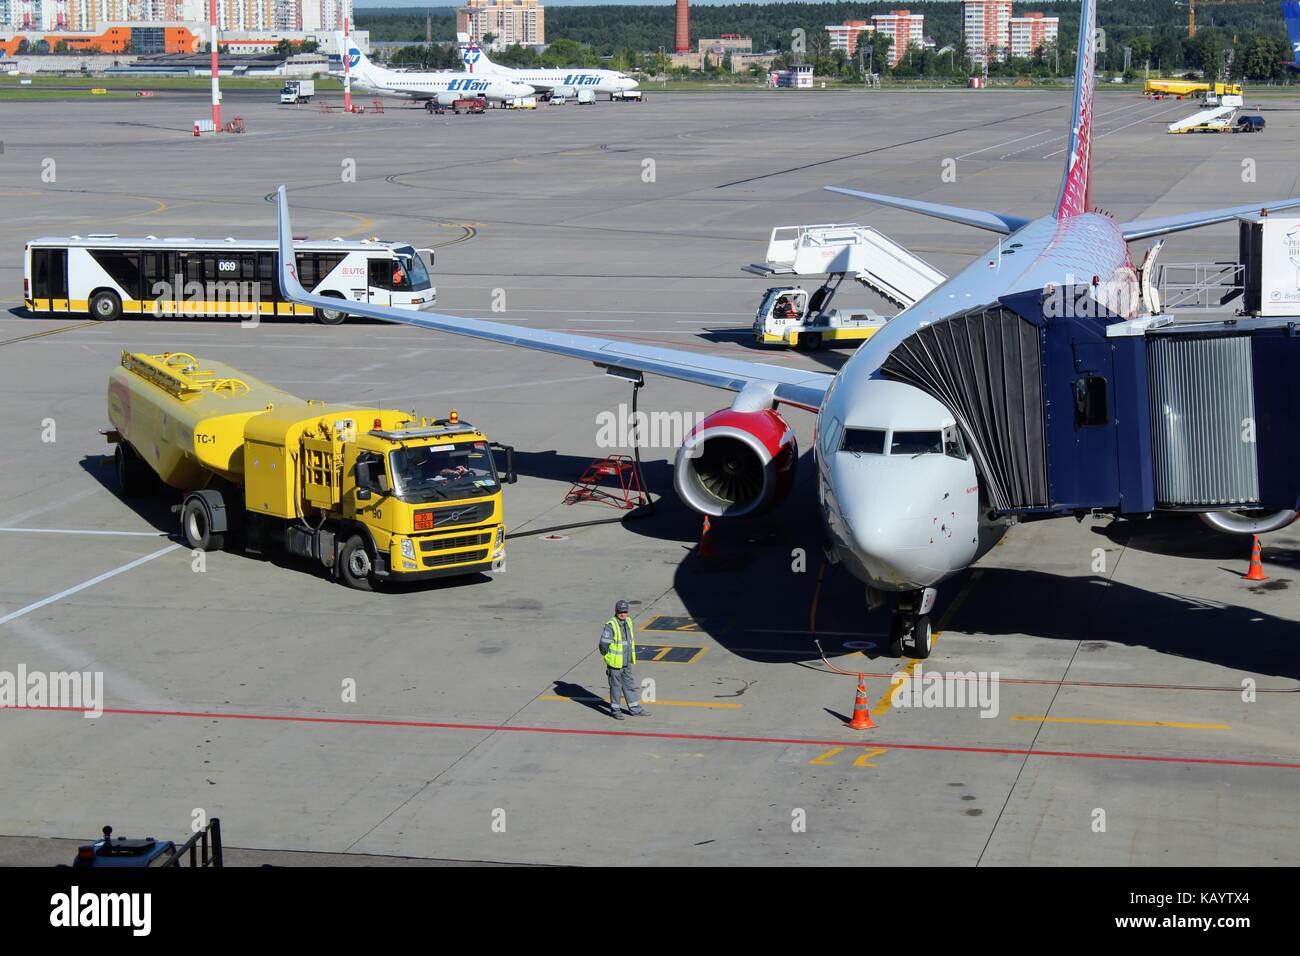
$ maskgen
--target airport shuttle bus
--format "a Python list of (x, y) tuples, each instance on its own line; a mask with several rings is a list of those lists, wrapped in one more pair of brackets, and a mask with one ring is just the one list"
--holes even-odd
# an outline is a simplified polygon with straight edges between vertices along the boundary
[[(313, 316), (325, 325), (344, 322), (346, 311), (301, 306), (281, 299), (277, 278), (278, 254), (275, 242), (258, 240), (128, 237), (94, 233), (86, 237), (44, 238), (26, 243), (24, 267), (24, 304), (30, 312), (42, 314), (89, 313), (92, 318), (108, 321), (127, 315), (158, 317), (202, 317)], [(295, 255), (300, 281), (317, 294), (342, 300), (417, 309), (433, 305), (437, 295), (420, 252), (428, 253), (431, 267), (434, 253), (390, 240), (295, 240)]]

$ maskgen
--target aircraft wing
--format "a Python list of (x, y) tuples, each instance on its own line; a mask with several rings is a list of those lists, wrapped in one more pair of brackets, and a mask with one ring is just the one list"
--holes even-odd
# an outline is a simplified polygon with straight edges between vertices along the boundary
[(1300, 197), (1264, 203), (1257, 203), (1197, 212), (1184, 213), (1172, 216), (1134, 221), (1121, 224), (1124, 240), (1134, 241), (1199, 227), (1226, 222), (1241, 216), (1257, 215), (1264, 210), (1270, 213), (1293, 208), (1300, 207)]
[(887, 195), (866, 192), (835, 186), (824, 186), (826, 190), (896, 208), (1008, 235), (1028, 224), (1030, 220), (1014, 216)]
[(793, 369), (777, 365), (711, 356), (682, 350), (555, 331), (523, 328), (503, 323), (348, 301), (313, 295), (302, 287), (296, 275), (296, 263), (292, 250), (292, 235), (285, 187), (278, 189), (279, 231), (279, 286), (284, 299), (318, 308), (337, 310), (343, 305), (348, 313), (591, 361), (599, 367), (643, 372), (736, 392), (750, 385), (767, 386), (777, 401), (816, 412), (833, 378), (830, 374)]

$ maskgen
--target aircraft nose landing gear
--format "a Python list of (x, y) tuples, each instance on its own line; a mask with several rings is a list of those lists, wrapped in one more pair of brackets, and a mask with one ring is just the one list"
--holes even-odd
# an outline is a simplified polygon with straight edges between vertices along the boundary
[(936, 588), (926, 588), (922, 590), (907, 592), (901, 596), (891, 618), (890, 635), (890, 653), (896, 656), (906, 655), (918, 659), (928, 659), (932, 646), (932, 627), (930, 614), (938, 594)]

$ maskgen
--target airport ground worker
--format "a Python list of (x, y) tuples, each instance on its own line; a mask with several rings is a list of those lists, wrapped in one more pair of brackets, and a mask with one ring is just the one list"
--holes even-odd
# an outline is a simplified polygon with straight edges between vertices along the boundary
[(615, 719), (624, 720), (619, 698), (626, 699), (628, 712), (633, 716), (646, 716), (649, 712), (640, 705), (638, 692), (632, 669), (636, 662), (636, 649), (634, 627), (630, 618), (628, 601), (621, 599), (616, 602), (614, 616), (604, 624), (599, 643), (599, 649), (606, 664), (610, 696), (610, 713)]

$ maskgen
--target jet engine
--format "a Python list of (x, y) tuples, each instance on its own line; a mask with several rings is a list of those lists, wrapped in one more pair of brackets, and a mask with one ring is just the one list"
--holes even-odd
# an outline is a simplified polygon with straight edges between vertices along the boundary
[(797, 441), (792, 430), (776, 411), (770, 408), (756, 411), (721, 410), (709, 416), (691, 432), (677, 453), (674, 470), (674, 485), (678, 496), (697, 512), (716, 517), (740, 517), (768, 510), (785, 499), (792, 488), (798, 454)]
[(577, 88), (572, 86), (556, 86), (550, 92), (550, 97), (561, 97), (574, 98), (577, 94)]
[(1289, 510), (1282, 510), (1274, 512), (1254, 511), (1231, 511), (1202, 513), (1201, 518), (1210, 527), (1222, 532), (1237, 534), (1261, 534), (1275, 531), (1288, 526), (1300, 516), (1300, 512)]

